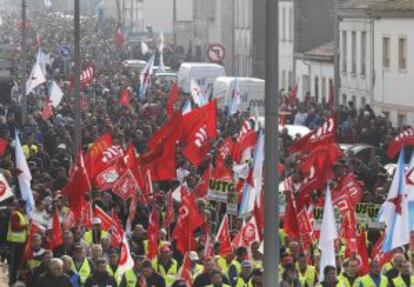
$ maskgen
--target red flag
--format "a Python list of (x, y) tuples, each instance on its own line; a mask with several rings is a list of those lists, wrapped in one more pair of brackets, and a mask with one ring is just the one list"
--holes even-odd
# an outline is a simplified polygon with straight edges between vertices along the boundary
[(137, 167), (138, 163), (137, 156), (134, 145), (133, 144), (129, 144), (127, 147), (124, 158), (124, 162), (128, 169), (134, 170)]
[(385, 235), (385, 233), (383, 232), (376, 242), (371, 252), (371, 259), (374, 260), (378, 260), (381, 266), (383, 266), (387, 263), (391, 261), (395, 251), (393, 250), (386, 253), (383, 253), (383, 246)]
[(184, 257), (180, 277), (185, 280), (186, 284), (190, 287), (192, 286), (191, 266), (191, 260), (190, 260), (188, 252), (186, 252)]
[(402, 132), (391, 141), (388, 146), (387, 153), (388, 158), (393, 159), (399, 152), (402, 146), (407, 145), (414, 145), (414, 131), (412, 127), (410, 127)]
[(49, 118), (53, 116), (53, 111), (52, 104), (47, 100), (45, 103), (42, 113), (42, 120), (45, 121), (49, 120)]
[(51, 232), (50, 243), (50, 249), (53, 250), (63, 244), (62, 230), (59, 218), (58, 210), (56, 209), (53, 216), (52, 228)]
[[(92, 64), (88, 64), (85, 69), (81, 72), (80, 77), (80, 85), (81, 89), (83, 89), (85, 85), (89, 84), (93, 81), (94, 75), (94, 71), (95, 73), (94, 67)], [(70, 86), (73, 90), (74, 86), (74, 77), (72, 77), (70, 81)]]
[(311, 246), (312, 245), (314, 240), (313, 227), (306, 209), (302, 209), (297, 215), (297, 219), (299, 231), (300, 231), (301, 239), (304, 250), (310, 250)]
[(350, 196), (351, 202), (354, 207), (361, 200), (363, 193), (363, 188), (362, 184), (358, 181), (354, 173), (350, 172), (346, 176), (342, 177), (338, 183), (338, 188), (334, 191), (333, 196), (333, 203), (334, 205), (345, 197)]
[(112, 137), (110, 133), (105, 133), (105, 134), (101, 136), (97, 139), (95, 141), (92, 145), (88, 150), (86, 155), (85, 156), (85, 166), (88, 172), (89, 177), (93, 180), (100, 171), (97, 167), (97, 164), (100, 159), (103, 152), (111, 146), (112, 146)]
[(1, 137), (0, 138), (0, 156), (4, 156), (5, 153), (8, 145), (8, 141), (5, 139)]
[(154, 135), (148, 142), (149, 151), (140, 158), (140, 161), (147, 166), (151, 173), (151, 177), (153, 181), (161, 181), (175, 179), (176, 177), (176, 145), (178, 140), (181, 139), (181, 114), (177, 114), (158, 131)]
[(85, 199), (85, 194), (91, 190), (91, 186), (89, 180), (85, 167), (83, 159), (83, 155), (81, 150), (79, 150), (76, 165), (71, 173), (69, 180), (65, 187), (63, 188), (62, 192), (68, 199), (69, 206), (75, 217), (80, 219), (82, 210), (86, 204)]
[(123, 89), (120, 95), (120, 97), (119, 101), (120, 105), (127, 107), (131, 106), (130, 105), (130, 98), (128, 89)]
[(253, 215), (256, 219), (256, 223), (258, 228), (259, 236), (260, 240), (263, 240), (264, 220), (264, 193), (262, 192), (260, 192), (257, 197), (255, 202), (253, 211)]
[(297, 203), (296, 201), (297, 210), (302, 210), (306, 206), (310, 204), (312, 198), (312, 194), (316, 189), (320, 189), (324, 187), (325, 183), (319, 176), (321, 173), (319, 165), (315, 165), (310, 168), (309, 172), (304, 173), (304, 178), (300, 186), (298, 193)]
[(130, 202), (129, 209), (128, 220), (127, 218), (126, 229), (127, 233), (131, 231), (131, 227), (132, 223), (135, 218), (137, 209), (138, 200), (138, 196), (136, 193), (132, 198)]
[(207, 168), (195, 187), (193, 191), (194, 194), (196, 198), (202, 198), (206, 196), (209, 188), (209, 182), (211, 174), (211, 167), (210, 164), (208, 168)]
[(251, 120), (246, 120), (242, 126), (235, 144), (234, 144), (232, 152), (232, 157), (235, 162), (239, 163), (242, 159), (244, 153), (252, 148), (254, 148), (257, 142), (257, 134), (251, 122)]
[(359, 276), (363, 276), (369, 273), (369, 263), (368, 248), (366, 245), (365, 230), (366, 229), (362, 228), (357, 233), (357, 247), (358, 245), (357, 251), (357, 258), (359, 259), (360, 263), (358, 270), (358, 274)]
[(123, 239), (125, 233), (123, 229), (117, 214), (115, 211), (115, 209), (112, 209), (112, 217), (111, 234), (112, 246), (116, 248), (120, 247), (122, 243)]
[(220, 243), (220, 247), (219, 254), (223, 256), (227, 254), (232, 252), (231, 237), (230, 238), (229, 224), (228, 215), (226, 214), (223, 218), (216, 236), (215, 241)]
[(139, 191), (139, 187), (132, 172), (128, 169), (114, 185), (112, 189), (112, 192), (122, 199), (126, 200), (131, 197), (136, 193)]
[(123, 172), (123, 171), (119, 165), (114, 165), (107, 168), (98, 174), (95, 181), (99, 191), (103, 191), (111, 189), (120, 177)]
[(42, 226), (38, 225), (32, 221), (30, 224), (29, 230), (27, 235), (27, 239), (26, 241), (24, 250), (22, 258), (23, 261), (26, 261), (32, 258), (33, 258), (33, 252), (32, 243), (32, 239), (34, 234), (39, 234), (43, 236), (45, 235), (45, 230)]
[(149, 259), (153, 259), (157, 256), (158, 250), (158, 236), (160, 228), (159, 219), (159, 212), (155, 206), (154, 206), (149, 218), (149, 224), (147, 229), (147, 233), (148, 247), (147, 256)]
[(228, 165), (223, 162), (219, 161), (217, 161), (215, 169), (214, 169), (212, 174), (211, 177), (217, 180), (224, 181), (228, 181), (232, 182), (233, 180), (233, 173), (231, 169)]
[(300, 235), (299, 228), (298, 217), (296, 209), (294, 202), (293, 195), (291, 191), (286, 191), (287, 202), (287, 206), (286, 211), (284, 217), (284, 230), (287, 236), (288, 236), (292, 239), (296, 240), (300, 240)]
[(172, 88), (169, 96), (167, 100), (167, 112), (168, 118), (172, 118), (174, 114), (174, 106), (177, 102), (179, 98), (178, 87), (178, 86), (177, 82), (175, 82)]
[[(204, 259), (211, 258), (215, 257), (214, 256), (214, 246), (210, 235), (208, 231), (207, 231), (205, 235), (206, 237), (204, 252)], [(208, 229), (207, 227), (206, 230)], [(230, 243), (231, 245), (231, 242)]]
[(163, 227), (165, 228), (170, 227), (168, 226), (176, 221), (175, 215), (174, 204), (171, 190), (167, 195), (166, 210), (165, 216), (163, 222)]
[(124, 45), (126, 41), (126, 37), (122, 31), (120, 26), (118, 26), (117, 31), (114, 33), (113, 38), (114, 43), (120, 48), (122, 48)]
[(102, 223), (102, 229), (106, 231), (110, 229), (113, 225), (113, 221), (112, 217), (105, 212), (102, 208), (96, 205), (95, 206), (93, 210), (94, 213), (94, 217), (100, 218)]
[(234, 144), (233, 140), (231, 137), (227, 137), (222, 143), (218, 149), (218, 159), (222, 161), (225, 161), (228, 156), (232, 154), (232, 152)]
[(327, 144), (336, 142), (336, 136), (337, 128), (336, 119), (335, 115), (331, 115), (333, 116), (328, 117), (322, 126), (312, 131), (303, 137), (297, 140), (290, 146), (289, 151), (293, 153), (294, 152), (303, 152), (310, 151), (316, 147)]
[[(81, 221), (81, 225), (86, 227), (88, 230), (92, 228), (92, 215), (93, 211), (92, 209), (92, 205), (89, 201), (84, 207), (82, 213)], [(73, 216), (73, 213), (72, 214)]]
[(176, 244), (177, 250), (184, 254), (188, 251), (195, 249), (194, 231), (203, 225), (204, 221), (200, 214), (193, 195), (191, 194), (183, 188), (181, 190), (181, 195), (182, 199), (181, 206), (179, 210), (179, 216), (177, 220), (177, 223), (172, 235), (172, 239), (176, 239), (177, 243)]
[(253, 215), (248, 222), (244, 221), (240, 233), (233, 239), (233, 243), (235, 247), (241, 247), (239, 246), (249, 247), (254, 242), (260, 242), (259, 233), (257, 225), (256, 219)]

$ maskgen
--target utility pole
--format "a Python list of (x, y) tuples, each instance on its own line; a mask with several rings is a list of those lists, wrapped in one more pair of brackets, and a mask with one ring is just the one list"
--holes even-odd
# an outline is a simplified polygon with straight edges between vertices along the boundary
[(335, 96), (334, 103), (335, 111), (337, 111), (339, 106), (340, 92), (340, 53), (339, 48), (340, 50), (339, 39), (339, 23), (338, 4), (338, 0), (334, 0), (334, 42), (333, 46), (334, 52), (334, 82)]
[(265, 206), (264, 249), (264, 287), (270, 287), (279, 286), (279, 252), (280, 248), (279, 237), (279, 176), (277, 172), (277, 168), (279, 161), (279, 111), (278, 72), (279, 62), (278, 57), (279, 51), (278, 6), (279, 0), (266, 0), (266, 44), (265, 61), (266, 65), (265, 80), (265, 156)]
[(78, 151), (81, 146), (81, 116), (80, 93), (80, 75), (81, 71), (80, 62), (80, 0), (75, 0), (74, 11), (74, 40), (75, 38), (74, 45), (75, 66), (74, 77), (74, 109), (74, 143), (73, 152), (74, 156), (73, 159), (76, 160)]
[(22, 94), (21, 103), (22, 107), (21, 116), (21, 123), (22, 125), (26, 123), (27, 115), (27, 98), (26, 91), (27, 73), (26, 75), (27, 67), (27, 57), (26, 36), (26, 10), (27, 6), (26, 4), (26, 0), (22, 0), (22, 12), (21, 10), (22, 16), (22, 40), (21, 47), (22, 69), (22, 83), (21, 81), (22, 90), (21, 88)]

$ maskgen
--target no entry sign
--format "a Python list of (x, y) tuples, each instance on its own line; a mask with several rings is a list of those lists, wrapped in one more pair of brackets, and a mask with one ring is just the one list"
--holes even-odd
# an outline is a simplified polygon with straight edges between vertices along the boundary
[(223, 45), (219, 44), (210, 44), (207, 51), (207, 55), (210, 61), (215, 63), (219, 63), (220, 62), (224, 59), (225, 55), (225, 49)]

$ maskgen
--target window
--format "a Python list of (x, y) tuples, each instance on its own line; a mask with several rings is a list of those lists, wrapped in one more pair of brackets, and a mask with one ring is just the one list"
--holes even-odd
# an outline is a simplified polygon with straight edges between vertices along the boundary
[(319, 79), (316, 75), (314, 82), (315, 80), (314, 93), (314, 94), (316, 102), (318, 102), (319, 98)]
[(286, 8), (282, 8), (282, 23), (281, 27), (282, 31), (281, 36), (282, 37), (281, 40), (284, 41), (286, 40)]
[(361, 72), (360, 70), (361, 76), (365, 76), (366, 74), (366, 45), (367, 47), (366, 39), (367, 41), (366, 32), (365, 31), (361, 32)]
[(407, 41), (405, 37), (401, 37), (403, 38), (399, 38), (399, 70), (401, 70), (405, 71), (407, 67)]
[(398, 114), (398, 127), (402, 127), (406, 125), (407, 124), (406, 120), (407, 122), (406, 115), (404, 114)]
[(281, 87), (283, 89), (285, 89), (286, 77), (286, 72), (287, 71), (283, 70), (282, 71)]
[(322, 79), (321, 88), (321, 92), (322, 102), (326, 102), (326, 79), (324, 76)]
[(289, 8), (289, 24), (288, 22), (289, 28), (289, 35), (288, 35), (290, 43), (291, 42), (293, 42), (293, 33), (294, 35), (293, 29), (294, 29), (293, 25), (294, 21), (293, 16), (294, 18), (293, 13), (293, 9), (291, 8)]
[(345, 73), (347, 72), (347, 33), (348, 32), (344, 31), (342, 33), (342, 49), (341, 53), (342, 61), (342, 72)]
[(354, 76), (356, 75), (356, 63), (357, 53), (356, 49), (357, 45), (356, 40), (356, 33), (354, 30), (352, 33), (352, 56), (351, 54), (352, 58), (351, 74)]
[(383, 68), (390, 68), (390, 38), (388, 37), (383, 37), (382, 42), (383, 63)]
[(347, 95), (346, 94), (342, 94), (342, 104), (346, 106), (347, 104)]

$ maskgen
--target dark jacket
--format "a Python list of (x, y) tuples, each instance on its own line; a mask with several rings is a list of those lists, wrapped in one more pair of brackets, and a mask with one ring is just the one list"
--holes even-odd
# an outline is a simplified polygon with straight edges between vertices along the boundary
[(47, 272), (40, 276), (38, 281), (37, 286), (46, 287), (57, 287), (55, 286), (64, 287), (72, 287), (72, 284), (70, 280), (68, 275), (64, 274), (60, 276), (56, 276), (49, 272)]
[(85, 287), (97, 287), (95, 286), (102, 287), (117, 287), (117, 285), (113, 277), (110, 276), (107, 272), (103, 273), (94, 272), (89, 278), (88, 278), (85, 284)]
[(147, 286), (152, 287), (152, 286), (159, 287), (166, 287), (166, 284), (164, 278), (159, 274), (154, 271), (152, 275), (146, 279)]

